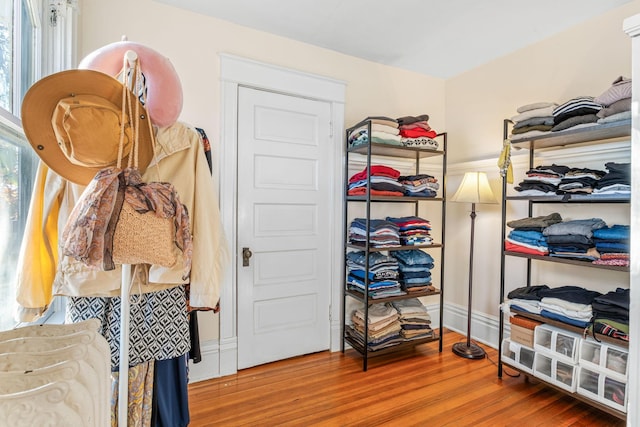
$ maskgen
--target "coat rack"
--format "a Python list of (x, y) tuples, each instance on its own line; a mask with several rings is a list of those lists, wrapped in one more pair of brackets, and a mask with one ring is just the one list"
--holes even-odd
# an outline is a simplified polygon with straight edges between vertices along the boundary
[[(124, 427), (128, 425), (128, 399), (129, 383), (128, 379), (129, 363), (129, 326), (130, 320), (129, 285), (131, 281), (131, 265), (124, 263), (121, 267), (121, 295), (120, 338), (119, 369), (118, 408), (118, 426)], [(134, 70), (138, 59), (137, 55), (134, 51), (130, 50), (125, 53), (128, 66), (130, 70)], [(134, 79), (132, 79), (130, 84), (135, 85)], [(128, 89), (132, 90), (135, 88), (131, 87)]]

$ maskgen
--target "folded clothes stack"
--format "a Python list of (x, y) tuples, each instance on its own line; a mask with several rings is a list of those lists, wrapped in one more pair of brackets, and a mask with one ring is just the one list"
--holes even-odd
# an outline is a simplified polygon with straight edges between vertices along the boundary
[(361, 145), (368, 144), (369, 142), (376, 143), (401, 146), (402, 145), (398, 123), (395, 119), (383, 116), (373, 116), (365, 118), (371, 123), (371, 138), (369, 138), (368, 129), (368, 125), (366, 124), (358, 128), (351, 131), (348, 136), (348, 141), (349, 147), (355, 147)]
[(429, 117), (426, 113), (418, 116), (404, 116), (397, 119), (401, 137), (401, 141), (404, 146), (435, 150), (439, 149), (439, 144), (435, 139), (437, 135), (436, 131), (432, 129), (428, 123)]
[(631, 119), (631, 96), (632, 80), (621, 76), (616, 78), (604, 92), (597, 96), (576, 96), (560, 104), (553, 102), (544, 101), (527, 104), (517, 108), (517, 114), (510, 119), (514, 124), (510, 138), (514, 142), (569, 129), (573, 130), (603, 124), (627, 120)]

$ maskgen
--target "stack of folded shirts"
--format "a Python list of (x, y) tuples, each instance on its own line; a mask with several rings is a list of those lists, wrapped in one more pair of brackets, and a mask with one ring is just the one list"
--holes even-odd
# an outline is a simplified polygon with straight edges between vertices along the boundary
[(514, 123), (512, 131), (511, 140), (516, 141), (519, 139), (525, 139), (534, 136), (542, 135), (550, 132), (554, 124), (553, 109), (558, 105), (553, 102), (538, 102), (530, 104), (524, 105), (516, 109), (519, 114), (510, 118)]
[(609, 162), (605, 164), (607, 172), (597, 183), (593, 192), (593, 194), (610, 194), (629, 195), (631, 190), (631, 163), (621, 163)]
[(505, 250), (536, 255), (547, 255), (549, 251), (547, 239), (542, 232), (547, 226), (558, 223), (562, 221), (560, 213), (553, 213), (545, 216), (528, 217), (517, 220), (510, 221), (506, 224), (513, 229), (505, 239)]
[(599, 258), (599, 255), (592, 238), (594, 230), (606, 227), (606, 223), (601, 218), (592, 218), (590, 219), (585, 219), (566, 221), (554, 224), (547, 227), (543, 230), (543, 235), (546, 237), (549, 249), (549, 255), (553, 257), (559, 257), (589, 261), (593, 261)]
[(561, 286), (556, 288), (541, 289), (537, 294), (541, 297), (540, 304), (541, 311), (539, 315), (555, 320), (561, 321), (568, 324), (580, 327), (587, 327), (593, 315), (592, 304), (595, 298), (601, 296), (600, 292), (590, 290), (577, 286)]
[(433, 241), (431, 235), (430, 236), (431, 225), (428, 220), (415, 216), (408, 216), (406, 217), (387, 217), (386, 220), (394, 223), (399, 226), (400, 238), (401, 245), (430, 245)]
[(604, 107), (597, 114), (599, 124), (613, 122), (623, 120), (631, 119), (631, 100), (632, 80), (621, 76), (614, 80), (610, 88), (594, 99), (595, 102), (600, 104)]
[(388, 303), (377, 303), (370, 306), (368, 310), (368, 316), (366, 322), (368, 326), (368, 335), (366, 341), (364, 334), (365, 323), (364, 308), (357, 308), (352, 314), (351, 318), (353, 325), (353, 329), (347, 329), (347, 332), (358, 342), (364, 347), (366, 342), (370, 350), (374, 351), (397, 344), (403, 341), (400, 334), (401, 328), (398, 311)]
[(602, 104), (595, 102), (594, 97), (588, 96), (580, 96), (571, 99), (560, 105), (555, 108), (552, 113), (554, 120), (554, 125), (551, 131), (554, 132), (571, 128), (574, 129), (578, 126), (583, 127), (596, 125), (598, 118), (596, 114), (603, 108)]
[(514, 188), (517, 191), (523, 196), (531, 196), (555, 194), (562, 179), (566, 173), (571, 170), (568, 166), (552, 164), (553, 165), (541, 165), (531, 169), (526, 172), (527, 177)]
[(402, 144), (409, 147), (414, 147), (428, 149), (437, 150), (439, 146), (438, 142), (434, 139), (438, 134), (429, 126), (428, 122), (429, 116), (425, 114), (417, 116), (406, 116), (398, 118), (397, 120), (400, 132), (401, 140)]
[(557, 194), (591, 194), (601, 178), (607, 173), (605, 171), (583, 168), (572, 168), (568, 171), (567, 171), (561, 179), (558, 187)]
[(606, 294), (595, 297), (592, 303), (593, 315), (593, 330), (598, 333), (623, 340), (629, 341), (629, 318), (630, 296), (630, 289), (617, 288), (615, 291), (611, 291)]
[(375, 143), (403, 146), (399, 133), (398, 125), (397, 121), (391, 118), (382, 116), (373, 116), (367, 118), (371, 125), (371, 138), (369, 138), (368, 132), (369, 132), (367, 124), (351, 131), (348, 136), (348, 142), (350, 147), (355, 147), (360, 145), (367, 144), (370, 142)]
[(431, 255), (419, 250), (403, 250), (399, 251), (393, 251), (390, 255), (398, 260), (398, 266), (400, 274), (400, 282), (402, 289), (409, 293), (423, 291), (432, 291), (436, 289), (431, 284), (431, 270), (434, 266), (434, 261)]
[(347, 283), (348, 288), (364, 294), (366, 286), (364, 277), (368, 277), (368, 293), (370, 298), (382, 298), (392, 296), (404, 295), (405, 293), (400, 289), (398, 263), (396, 259), (382, 254), (378, 252), (369, 253), (369, 264), (368, 274), (365, 273), (366, 255), (364, 251), (347, 252), (347, 268), (348, 270)]
[(399, 229), (397, 225), (389, 221), (378, 219), (370, 219), (368, 233), (366, 227), (366, 218), (356, 218), (350, 223), (349, 234), (349, 240), (352, 244), (365, 246), (368, 237), (370, 246), (379, 248), (384, 247), (389, 247), (400, 246)]
[(600, 255), (599, 259), (593, 261), (593, 264), (622, 266), (629, 267), (629, 262), (630, 248), (629, 244), (630, 232), (630, 227), (627, 225), (614, 225), (610, 227), (605, 227), (598, 229), (593, 232), (593, 241), (597, 250)]
[(401, 326), (401, 336), (406, 340), (418, 339), (422, 338), (433, 337), (433, 331), (431, 328), (431, 319), (426, 307), (422, 303), (419, 299), (414, 298), (391, 302), (399, 314), (399, 319)]
[(439, 186), (438, 180), (434, 176), (427, 174), (417, 174), (419, 175), (399, 176), (398, 180), (403, 187), (406, 196), (419, 197), (427, 197), (431, 198), (436, 197)]
[[(370, 180), (371, 185), (370, 192), (371, 196), (403, 196), (405, 191), (404, 186), (397, 180), (400, 176), (400, 172), (393, 168), (382, 165), (372, 165), (370, 172), (371, 173)], [(348, 195), (366, 195), (367, 189), (367, 167), (364, 170), (355, 174), (349, 179), (348, 186)]]
[(508, 299), (505, 303), (505, 307), (518, 311), (522, 311), (534, 314), (540, 314), (541, 311), (540, 304), (541, 297), (539, 292), (550, 288), (546, 285), (533, 285), (531, 286), (519, 287), (509, 292), (507, 296)]

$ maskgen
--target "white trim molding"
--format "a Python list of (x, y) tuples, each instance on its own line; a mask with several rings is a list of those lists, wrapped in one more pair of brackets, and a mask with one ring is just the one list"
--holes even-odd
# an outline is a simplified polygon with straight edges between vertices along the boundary
[[(483, 313), (472, 312), (471, 316), (471, 338), (488, 346), (497, 349), (497, 345), (499, 336), (499, 320), (497, 317), (488, 315)], [(444, 324), (446, 328), (466, 336), (467, 332), (467, 307), (447, 302), (444, 306)]]
[(214, 340), (208, 341), (202, 343), (200, 348), (202, 357), (201, 361), (198, 363), (189, 362), (189, 383), (193, 383), (221, 376), (219, 370), (220, 347), (217, 341)]
[(334, 79), (256, 61), (220, 52), (221, 104), (221, 118), (220, 153), (218, 157), (218, 169), (220, 173), (220, 206), (223, 226), (231, 244), (232, 260), (227, 277), (221, 285), (220, 309), (219, 363), (218, 376), (237, 373), (237, 273), (236, 269), (237, 247), (237, 123), (238, 91), (241, 86), (329, 102), (331, 106), (331, 119), (332, 127), (329, 138), (331, 163), (326, 174), (331, 180), (331, 214), (330, 228), (333, 232), (331, 238), (331, 261), (330, 332), (330, 350), (335, 351), (340, 350), (341, 291), (341, 271), (338, 266), (342, 265), (342, 189), (343, 175), (342, 136), (344, 132), (344, 106), (346, 94), (346, 83)]

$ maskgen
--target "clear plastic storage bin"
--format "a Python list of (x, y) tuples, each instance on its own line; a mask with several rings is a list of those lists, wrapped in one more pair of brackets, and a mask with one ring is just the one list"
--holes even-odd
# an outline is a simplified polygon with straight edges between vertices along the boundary
[(602, 372), (625, 383), (627, 379), (627, 370), (628, 350), (624, 348), (616, 346), (610, 343), (598, 342), (592, 339), (583, 339), (580, 344), (579, 365)]
[(536, 326), (534, 334), (534, 349), (538, 352), (543, 352), (553, 357), (568, 363), (576, 364), (578, 362), (579, 348), (580, 341), (582, 340), (581, 336), (575, 333), (558, 328), (547, 324)]
[(513, 342), (508, 339), (504, 339), (502, 347), (502, 362), (505, 363), (522, 371), (533, 374), (534, 358), (535, 352), (531, 349), (518, 343)]
[(581, 365), (579, 368), (577, 393), (623, 412), (627, 412), (626, 408), (627, 404), (627, 384), (600, 371), (589, 368)]
[(577, 388), (577, 377), (578, 365), (558, 359), (542, 352), (536, 352), (534, 363), (534, 376), (544, 380), (558, 387), (570, 392), (575, 392)]

